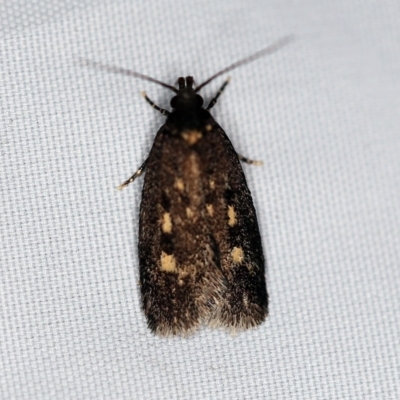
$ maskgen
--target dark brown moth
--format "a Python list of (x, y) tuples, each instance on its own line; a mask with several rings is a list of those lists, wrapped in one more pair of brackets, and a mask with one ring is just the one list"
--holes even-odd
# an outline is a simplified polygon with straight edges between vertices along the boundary
[(192, 76), (178, 78), (178, 88), (138, 73), (123, 69), (106, 67), (107, 70), (141, 78), (162, 85), (175, 93), (170, 103), (172, 111), (168, 111), (157, 106), (144, 94), (145, 99), (157, 110), (167, 117), (165, 124), (159, 129), (147, 159), (134, 175), (118, 188), (125, 187), (146, 170), (140, 208), (139, 243), (140, 284), (143, 308), (150, 330), (160, 336), (192, 334), (201, 324), (237, 331), (257, 326), (265, 320), (268, 312), (268, 297), (266, 288), (264, 259), (260, 234), (253, 202), (240, 162), (255, 163), (238, 155), (224, 131), (209, 113), (230, 80), (225, 82), (206, 108), (203, 107), (203, 99), (197, 92), (218, 76), (246, 63), (276, 51), (291, 39), (286, 37), (253, 55), (237, 62), (214, 75), (196, 88)]

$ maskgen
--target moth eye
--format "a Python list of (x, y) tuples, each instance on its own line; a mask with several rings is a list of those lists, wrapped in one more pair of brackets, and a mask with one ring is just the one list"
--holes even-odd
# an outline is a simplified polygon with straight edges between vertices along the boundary
[(175, 96), (171, 99), (170, 104), (170, 105), (172, 108), (176, 108), (177, 104), (177, 96)]
[(196, 95), (196, 102), (197, 102), (199, 106), (203, 105), (203, 99), (200, 95)]

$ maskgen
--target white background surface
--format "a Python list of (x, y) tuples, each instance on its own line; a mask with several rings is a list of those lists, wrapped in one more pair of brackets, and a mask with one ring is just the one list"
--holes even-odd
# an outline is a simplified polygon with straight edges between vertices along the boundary
[[(400, 240), (400, 6), (398, 1), (198, 1), (81, 1), (69, 2), (20, 0), (1, 3), (0, 82), (1, 115), (0, 260), (0, 398), (10, 399), (398, 399), (400, 366)], [(262, 167), (243, 166), (255, 200), (268, 264), (268, 285), (271, 298), (269, 320), (258, 329), (233, 337), (221, 331), (202, 330), (190, 338), (159, 339), (150, 334), (141, 311), (138, 286), (137, 225), (142, 180), (119, 193), (114, 189), (144, 161), (163, 117), (150, 108), (138, 94), (144, 89), (158, 104), (167, 107), (171, 93), (151, 83), (84, 67), (77, 60), (81, 57), (136, 70), (173, 84), (178, 76), (192, 74), (199, 83), (218, 70), (292, 32), (297, 40), (276, 54), (230, 73), (232, 81), (213, 112), (240, 154), (265, 161)], [(208, 100), (223, 81), (221, 77), (202, 91)]]

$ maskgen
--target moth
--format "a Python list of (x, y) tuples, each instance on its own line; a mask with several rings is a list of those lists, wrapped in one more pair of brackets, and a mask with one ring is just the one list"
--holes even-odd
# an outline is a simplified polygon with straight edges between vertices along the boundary
[(145, 75), (121, 68), (105, 67), (110, 71), (140, 78), (160, 85), (174, 92), (170, 104), (172, 111), (160, 108), (143, 92), (144, 99), (155, 109), (165, 116), (166, 120), (157, 133), (148, 157), (143, 164), (119, 189), (126, 187), (145, 171), (145, 175), (140, 208), (139, 233), (139, 244), (140, 286), (143, 310), (151, 331), (162, 336), (191, 334), (202, 325), (225, 328), (234, 332), (258, 326), (266, 319), (268, 312), (268, 298), (265, 276), (265, 263), (260, 234), (252, 198), (240, 162), (257, 163), (238, 154), (224, 131), (212, 116), (210, 112), (229, 82), (229, 77), (205, 109), (199, 91), (217, 77), (239, 66), (276, 51), (287, 43), (291, 38), (285, 37), (266, 48), (225, 68), (196, 87), (192, 76), (179, 77), (177, 88)]

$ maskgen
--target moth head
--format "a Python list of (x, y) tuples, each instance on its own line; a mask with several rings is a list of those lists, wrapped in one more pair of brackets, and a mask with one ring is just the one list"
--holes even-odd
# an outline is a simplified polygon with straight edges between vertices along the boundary
[(178, 91), (177, 95), (172, 98), (170, 104), (173, 109), (179, 108), (196, 107), (201, 107), (203, 103), (203, 98), (198, 94), (196, 94), (196, 90), (194, 88), (194, 80), (192, 76), (187, 76), (186, 78), (180, 77), (177, 82), (178, 84)]

